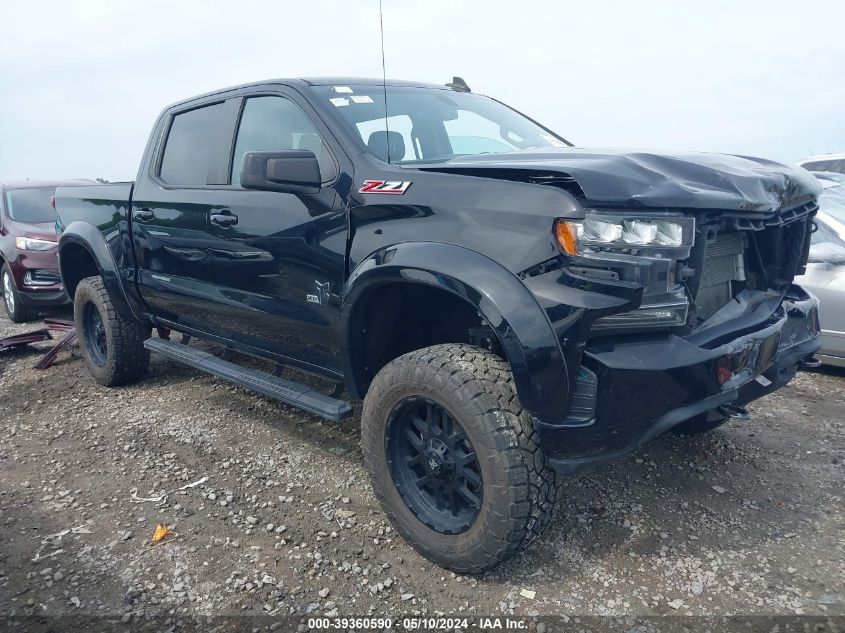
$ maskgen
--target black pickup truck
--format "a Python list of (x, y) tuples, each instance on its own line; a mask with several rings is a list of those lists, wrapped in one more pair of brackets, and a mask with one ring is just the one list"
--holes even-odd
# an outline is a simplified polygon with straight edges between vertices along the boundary
[[(334, 421), (351, 415), (350, 401), (362, 399), (362, 446), (376, 496), (402, 535), (425, 556), (460, 573), (486, 570), (531, 542), (550, 522), (563, 476), (623, 454), (663, 432), (701, 433), (746, 413), (743, 405), (785, 385), (818, 348), (817, 301), (792, 281), (805, 268), (820, 188), (806, 171), (761, 159), (704, 153), (668, 154), (579, 149), (545, 127), (494, 99), (474, 94), (460, 78), (444, 86), (345, 78), (264, 81), (215, 92), (169, 106), (154, 125), (135, 183), (58, 188), (56, 199), (61, 234), (59, 252), (61, 276), (74, 308), (84, 358), (96, 381), (115, 386), (144, 376), (151, 350)], [(189, 344), (195, 337), (269, 362), (268, 372), (231, 362)], [(327, 379), (324, 391), (293, 380), (299, 371)]]

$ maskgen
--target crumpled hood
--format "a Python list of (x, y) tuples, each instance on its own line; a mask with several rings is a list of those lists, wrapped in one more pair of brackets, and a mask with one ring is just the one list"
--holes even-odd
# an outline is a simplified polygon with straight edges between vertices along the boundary
[(805, 169), (785, 165), (764, 159), (724, 154), (700, 153), (661, 154), (645, 152), (610, 150), (589, 150), (578, 148), (543, 149), (507, 153), (466, 156), (443, 163), (421, 166), (425, 170), (466, 173), (485, 177), (484, 170), (491, 170), (490, 176), (496, 177), (494, 170), (528, 170), (536, 172), (554, 172), (571, 176), (580, 188), (587, 204), (604, 207), (629, 208), (689, 208), (768, 213), (779, 209), (796, 207), (817, 197), (821, 190), (818, 181)]

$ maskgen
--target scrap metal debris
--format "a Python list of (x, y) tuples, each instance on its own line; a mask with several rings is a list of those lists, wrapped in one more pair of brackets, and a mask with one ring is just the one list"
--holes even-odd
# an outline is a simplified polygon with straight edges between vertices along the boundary
[(176, 492), (188, 489), (193, 488), (206, 482), (210, 478), (207, 476), (205, 476), (194, 482), (185, 485), (173, 491)]
[(75, 329), (75, 326), (73, 322), (62, 319), (46, 318), (43, 320), (48, 329), (52, 330), (69, 332)]
[(31, 560), (35, 562), (55, 556), (63, 552), (62, 548), (53, 551), (46, 555), (42, 556), (43, 550), (48, 546), (57, 543), (65, 536), (69, 534), (91, 534), (91, 531), (84, 524), (73, 528), (65, 529), (55, 533), (47, 535), (41, 538), (41, 545), (35, 555)]
[(138, 503), (151, 502), (160, 503), (164, 502), (167, 498), (167, 493), (163, 493), (162, 495), (155, 497), (140, 497), (136, 495), (138, 491), (137, 487), (133, 487), (130, 491), (130, 502), (134, 503)]
[(130, 502), (135, 503), (153, 502), (157, 504), (163, 504), (167, 499), (170, 494), (196, 487), (208, 481), (209, 477), (204, 475), (202, 478), (191, 483), (184, 485), (169, 492), (165, 492), (156, 497), (140, 497), (137, 495), (138, 491), (138, 487), (133, 487), (130, 491)]
[(24, 346), (32, 343), (44, 341), (53, 339), (47, 329), (42, 329), (31, 332), (2, 338), (0, 338), (0, 350), (2, 350)]
[(0, 351), (7, 349), (20, 347), (39, 342), (53, 340), (50, 330), (66, 332), (66, 336), (49, 350), (38, 362), (35, 366), (36, 369), (45, 369), (51, 366), (60, 352), (71, 347), (78, 337), (73, 322), (57, 319), (49, 319), (44, 319), (45, 328), (26, 333), (3, 338), (0, 338)]
[(62, 331), (67, 333), (65, 337), (42, 357), (35, 366), (36, 369), (47, 369), (54, 363), (56, 358), (60, 352), (71, 347), (77, 339), (77, 332), (72, 322), (58, 319), (44, 319), (45, 324), (49, 330)]

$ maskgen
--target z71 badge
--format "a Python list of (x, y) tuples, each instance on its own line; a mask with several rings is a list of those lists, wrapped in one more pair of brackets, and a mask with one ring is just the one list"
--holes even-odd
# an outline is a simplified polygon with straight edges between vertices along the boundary
[(394, 181), (372, 180), (365, 180), (362, 187), (358, 191), (359, 193), (382, 194), (392, 194), (401, 195), (405, 193), (412, 183), (412, 181)]

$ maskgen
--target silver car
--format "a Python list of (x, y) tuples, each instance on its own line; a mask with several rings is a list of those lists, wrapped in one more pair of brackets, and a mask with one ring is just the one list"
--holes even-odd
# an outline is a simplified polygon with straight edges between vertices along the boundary
[(820, 210), (816, 219), (818, 230), (813, 234), (806, 273), (794, 281), (818, 297), (822, 347), (816, 355), (823, 364), (845, 367), (845, 175), (836, 173), (818, 173), (813, 174), (822, 182), (823, 190), (819, 200)]
[(813, 172), (836, 172), (840, 174), (845, 174), (845, 154), (827, 154), (808, 157), (798, 162), (797, 164), (807, 170)]

